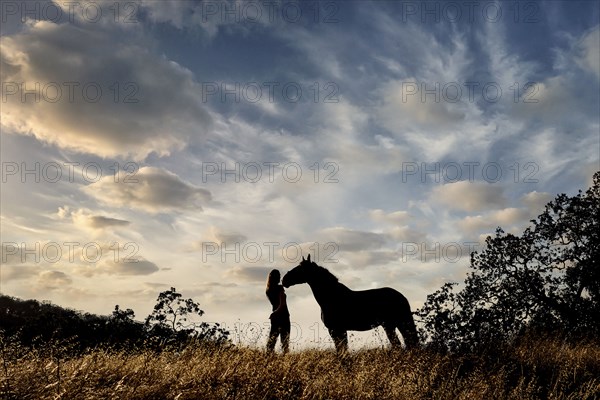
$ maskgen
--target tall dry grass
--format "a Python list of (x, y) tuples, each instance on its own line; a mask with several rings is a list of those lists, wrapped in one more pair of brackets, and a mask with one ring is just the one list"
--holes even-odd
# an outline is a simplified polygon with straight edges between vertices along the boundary
[(392, 351), (380, 349), (357, 351), (341, 357), (330, 351), (310, 350), (284, 355), (267, 355), (264, 351), (250, 348), (197, 346), (181, 351), (117, 351), (98, 349), (71, 358), (58, 344), (30, 350), (13, 343), (5, 343), (3, 351), (1, 394), (8, 399), (296, 399), (600, 399), (600, 346), (592, 343), (573, 345), (550, 339), (530, 339), (513, 346), (500, 346), (477, 355), (443, 355), (430, 350)]

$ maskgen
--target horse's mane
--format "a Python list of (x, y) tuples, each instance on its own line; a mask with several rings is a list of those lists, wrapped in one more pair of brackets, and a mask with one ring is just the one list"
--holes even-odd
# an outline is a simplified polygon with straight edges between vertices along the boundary
[(319, 276), (321, 279), (333, 282), (339, 282), (338, 278), (327, 269), (323, 267), (316, 264), (315, 265), (317, 266), (316, 269), (318, 272)]

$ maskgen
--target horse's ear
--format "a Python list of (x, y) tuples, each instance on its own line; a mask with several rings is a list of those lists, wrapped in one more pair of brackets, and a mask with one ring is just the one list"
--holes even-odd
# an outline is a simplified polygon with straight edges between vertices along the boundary
[[(302, 261), (305, 261), (305, 259), (303, 255), (302, 257)], [(310, 259), (310, 254), (309, 257)]]
[(307, 261), (310, 262), (311, 262), (310, 253), (308, 255)]

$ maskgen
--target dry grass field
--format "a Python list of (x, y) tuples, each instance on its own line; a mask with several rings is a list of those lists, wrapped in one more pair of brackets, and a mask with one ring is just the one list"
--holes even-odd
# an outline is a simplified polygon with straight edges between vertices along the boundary
[(340, 358), (332, 351), (310, 350), (284, 355), (267, 355), (264, 351), (252, 348), (193, 346), (181, 352), (169, 350), (154, 352), (149, 350), (123, 351), (96, 349), (74, 357), (64, 356), (60, 346), (45, 346), (35, 351), (5, 342), (3, 348), (2, 397), (7, 399), (353, 399), (600, 399), (600, 346), (596, 344), (571, 345), (554, 339), (530, 339), (509, 347), (500, 347), (469, 356), (441, 354), (430, 350), (392, 351), (380, 349), (356, 351)]

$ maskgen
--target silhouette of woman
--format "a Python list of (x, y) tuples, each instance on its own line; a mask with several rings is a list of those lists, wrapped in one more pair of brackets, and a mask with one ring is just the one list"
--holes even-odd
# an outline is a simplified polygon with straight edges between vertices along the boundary
[(273, 269), (268, 275), (266, 287), (266, 295), (272, 306), (273, 311), (270, 316), (271, 323), (271, 327), (267, 344), (267, 351), (273, 353), (278, 336), (280, 336), (284, 354), (289, 351), (289, 340), (291, 324), (290, 323), (290, 317), (286, 301), (286, 295), (283, 287), (280, 283), (280, 273), (277, 269)]

